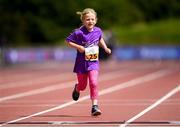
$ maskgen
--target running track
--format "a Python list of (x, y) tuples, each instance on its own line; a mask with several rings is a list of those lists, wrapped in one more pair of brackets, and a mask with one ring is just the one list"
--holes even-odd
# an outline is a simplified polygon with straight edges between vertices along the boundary
[(174, 126), (180, 126), (180, 69), (179, 62), (171, 61), (160, 62), (140, 61), (119, 61), (107, 61), (105, 62), (101, 62), (101, 66), (99, 80), (99, 105), (102, 111), (102, 115), (98, 117), (92, 117), (90, 114), (91, 106), (91, 102), (89, 98), (89, 86), (85, 91), (81, 93), (81, 96), (78, 102), (72, 101), (71, 94), (73, 88), (76, 81), (76, 77), (74, 73), (72, 73), (73, 63), (52, 63), (19, 65), (8, 67), (0, 68), (0, 126), (9, 127), (30, 127), (35, 126), (42, 127), (71, 126), (75, 127), (82, 126), (88, 127), (89, 126), (102, 127), (106, 126), (110, 127), (141, 126), (151, 127)]

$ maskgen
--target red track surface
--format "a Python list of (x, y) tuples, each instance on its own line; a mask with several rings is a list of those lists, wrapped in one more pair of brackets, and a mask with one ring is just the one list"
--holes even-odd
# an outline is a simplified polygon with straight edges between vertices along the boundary
[(75, 126), (106, 126), (110, 127), (113, 126), (117, 127), (130, 126), (162, 126), (180, 126), (180, 67), (178, 62), (169, 61), (163, 62), (155, 62), (139, 61), (123, 62), (110, 61), (101, 63), (101, 69), (99, 79), (99, 105), (102, 111), (102, 115), (98, 117), (92, 117), (90, 114), (91, 106), (91, 102), (89, 98), (89, 87), (83, 92), (81, 92), (81, 99), (77, 102), (72, 101), (71, 94), (76, 81), (76, 77), (74, 73), (72, 73), (73, 63), (56, 63), (38, 64), (8, 67), (0, 69), (0, 126), (11, 127), (27, 127), (36, 126), (40, 127), (69, 126), (77, 127)]

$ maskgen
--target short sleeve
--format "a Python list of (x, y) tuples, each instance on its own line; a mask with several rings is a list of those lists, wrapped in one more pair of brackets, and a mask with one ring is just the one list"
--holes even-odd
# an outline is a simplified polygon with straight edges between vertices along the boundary
[(70, 34), (66, 39), (67, 42), (72, 42), (80, 44), (83, 38), (83, 34), (81, 30), (77, 29), (73, 31), (74, 32)]
[(76, 31), (73, 31), (66, 39), (67, 42), (77, 42)]

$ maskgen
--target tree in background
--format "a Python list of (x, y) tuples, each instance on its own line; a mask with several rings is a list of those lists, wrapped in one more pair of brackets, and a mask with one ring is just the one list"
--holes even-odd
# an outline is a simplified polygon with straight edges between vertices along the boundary
[(89, 1), (83, 0), (13, 0), (0, 0), (0, 16), (1, 14), (0, 23), (0, 27), (1, 29), (0, 34), (0, 38), (5, 37), (7, 40), (9, 46), (34, 46), (43, 44), (46, 45), (51, 45), (56, 44), (56, 42), (64, 38), (68, 33), (69, 35), (70, 29), (75, 28), (81, 25), (78, 17), (75, 12), (80, 11), (87, 7), (92, 7), (97, 11), (100, 23), (104, 29), (108, 29), (114, 25), (126, 25), (133, 24), (139, 22), (143, 22), (163, 19), (171, 17), (179, 17), (180, 3), (178, 0), (110, 0), (93, 0)]
[(128, 0), (134, 5), (142, 12), (144, 16), (144, 20), (147, 21), (151, 21), (156, 20), (163, 19), (171, 17), (179, 17), (180, 7), (180, 2), (177, 0)]

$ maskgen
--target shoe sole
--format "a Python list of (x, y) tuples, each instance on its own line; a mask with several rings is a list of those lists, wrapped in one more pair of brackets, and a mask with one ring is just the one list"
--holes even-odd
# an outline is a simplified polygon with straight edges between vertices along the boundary
[(102, 114), (100, 111), (98, 111), (91, 114), (93, 116), (98, 116)]

